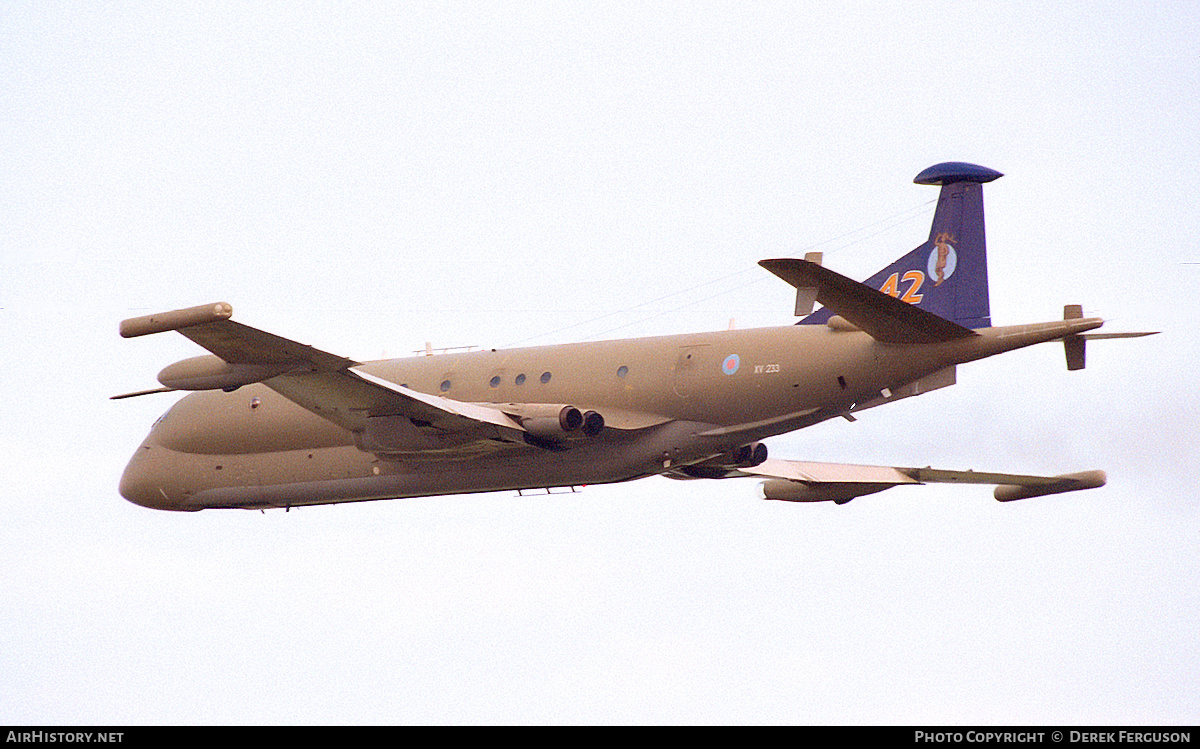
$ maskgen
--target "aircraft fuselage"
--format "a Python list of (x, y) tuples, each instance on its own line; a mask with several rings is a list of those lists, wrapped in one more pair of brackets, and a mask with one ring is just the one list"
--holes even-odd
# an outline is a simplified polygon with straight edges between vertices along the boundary
[(927, 239), (861, 283), (823, 266), (820, 253), (760, 260), (759, 265), (795, 289), (796, 326), (474, 352), (361, 363), (233, 321), (231, 304), (219, 302), (135, 317), (119, 323), (124, 339), (176, 331), (209, 353), (170, 364), (157, 375), (162, 387), (112, 396), (119, 399), (169, 391), (198, 391), (180, 400), (151, 430), (122, 477), (121, 494), (138, 504), (159, 509), (258, 508), (433, 495), (563, 487), (622, 481), (658, 474), (679, 479), (758, 478), (763, 499), (796, 502), (848, 501), (897, 486), (926, 483), (993, 484), (996, 500), (1007, 501), (1098, 488), (1108, 479), (1100, 469), (1046, 476), (1006, 472), (812, 462), (772, 457), (760, 440), (955, 384), (957, 365), (1052, 339), (1063, 341), (1068, 371), (1085, 368), (1087, 339), (1140, 337), (1151, 333), (1087, 334), (1104, 321), (1083, 316), (1081, 304), (1065, 305), (1060, 322), (992, 328), (982, 187), (1003, 175), (996, 170), (963, 162), (942, 162), (919, 172), (914, 183), (941, 187)]
[(823, 421), (948, 366), (1099, 326), (1100, 320), (1090, 319), (983, 330), (969, 339), (918, 346), (880, 343), (864, 333), (819, 326), (792, 326), (429, 356), (362, 363), (357, 369), (408, 388), (468, 403), (568, 404), (604, 414), (607, 426), (595, 438), (575, 436), (552, 449), (537, 445), (496, 443), (481, 447), (386, 452), (365, 450), (362, 437), (297, 405), (271, 388), (286, 388), (286, 377), (227, 391), (195, 392), (182, 399), (155, 425), (130, 463), (122, 480), (121, 493), (137, 503), (162, 509), (193, 510), (216, 507), (275, 507), (359, 500), (571, 486), (629, 480), (714, 458), (747, 443)]

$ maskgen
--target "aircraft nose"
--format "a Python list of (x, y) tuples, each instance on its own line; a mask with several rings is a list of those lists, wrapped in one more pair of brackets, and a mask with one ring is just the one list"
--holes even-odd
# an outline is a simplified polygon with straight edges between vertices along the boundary
[(158, 468), (158, 457), (155, 453), (155, 448), (142, 444), (131, 459), (122, 476), (119, 486), (119, 492), (126, 499), (134, 504), (153, 509), (177, 510), (181, 508), (178, 503), (172, 500), (162, 479), (163, 473)]

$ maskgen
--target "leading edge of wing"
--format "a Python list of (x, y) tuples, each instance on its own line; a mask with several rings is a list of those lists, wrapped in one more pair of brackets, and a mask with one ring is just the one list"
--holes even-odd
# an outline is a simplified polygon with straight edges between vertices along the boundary
[(809, 261), (792, 258), (760, 260), (759, 265), (793, 286), (799, 288), (811, 287), (817, 290), (816, 301), (881, 342), (914, 344), (942, 342), (977, 335), (974, 331)]
[(1106, 473), (1098, 470), (1052, 476), (1043, 476), (966, 470), (962, 471), (925, 468), (841, 464), (768, 459), (758, 466), (736, 469), (739, 474), (766, 478), (764, 493), (768, 498), (795, 501), (819, 501), (826, 499), (841, 501), (905, 484), (947, 483), (997, 485), (994, 495), (997, 500), (1006, 501), (1100, 487), (1106, 483)]
[(339, 371), (358, 364), (354, 360), (328, 353), (307, 345), (230, 320), (221, 320), (179, 329), (179, 333), (231, 364), (256, 364), (273, 365), (284, 364), (307, 365), (314, 371)]
[(230, 364), (241, 364), (306, 367), (311, 371), (334, 371), (358, 364), (352, 360), (324, 352), (317, 349), (231, 320), (233, 306), (223, 302), (219, 302), (128, 319), (121, 322), (119, 332), (122, 337), (130, 338), (170, 331), (178, 332)]

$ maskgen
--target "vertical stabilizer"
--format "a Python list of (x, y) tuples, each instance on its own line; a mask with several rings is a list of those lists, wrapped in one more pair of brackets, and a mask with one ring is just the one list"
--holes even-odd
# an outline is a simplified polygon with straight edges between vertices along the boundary
[[(960, 162), (945, 162), (927, 168), (914, 179), (915, 184), (941, 185), (941, 192), (927, 241), (868, 279), (865, 284), (967, 328), (976, 329), (991, 326), (988, 287), (985, 230), (982, 184), (999, 178), (1002, 174), (986, 167)], [(803, 319), (799, 324), (825, 324), (833, 312), (821, 309)]]

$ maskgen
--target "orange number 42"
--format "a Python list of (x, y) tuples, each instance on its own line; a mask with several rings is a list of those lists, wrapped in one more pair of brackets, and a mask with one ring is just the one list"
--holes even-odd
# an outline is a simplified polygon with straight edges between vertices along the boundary
[[(913, 270), (905, 273), (902, 278), (896, 272), (890, 275), (881, 288), (882, 292), (894, 297), (899, 297), (902, 301), (912, 304), (917, 304), (923, 299), (923, 295), (917, 293), (925, 279), (925, 275), (922, 271)], [(900, 282), (910, 284), (901, 296), (899, 289)]]

